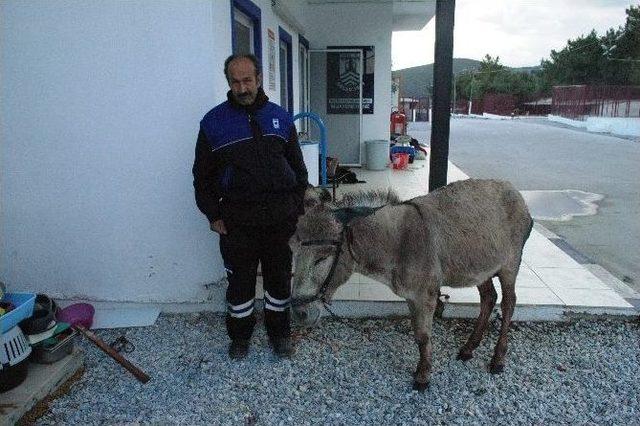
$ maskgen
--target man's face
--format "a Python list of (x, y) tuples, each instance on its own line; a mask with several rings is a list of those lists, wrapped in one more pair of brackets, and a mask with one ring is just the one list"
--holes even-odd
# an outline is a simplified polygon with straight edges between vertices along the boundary
[(245, 106), (250, 105), (255, 101), (260, 85), (260, 75), (256, 75), (256, 70), (251, 60), (244, 58), (240, 58), (232, 61), (229, 65), (228, 69), (230, 89), (235, 100), (240, 104)]

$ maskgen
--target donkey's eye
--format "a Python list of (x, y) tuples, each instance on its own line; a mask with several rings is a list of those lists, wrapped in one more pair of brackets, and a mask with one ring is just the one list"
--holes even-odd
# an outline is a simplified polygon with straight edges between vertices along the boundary
[(317, 259), (314, 264), (315, 265), (317, 265), (322, 262), (328, 259), (328, 257), (322, 257), (324, 258)]

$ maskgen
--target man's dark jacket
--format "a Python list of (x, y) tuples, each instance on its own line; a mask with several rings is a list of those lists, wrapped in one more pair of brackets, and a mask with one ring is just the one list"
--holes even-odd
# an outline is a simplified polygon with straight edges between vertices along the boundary
[(255, 102), (249, 106), (242, 106), (233, 99), (230, 91), (227, 95), (228, 100), (209, 111), (201, 121), (193, 169), (195, 196), (198, 208), (206, 215), (210, 222), (220, 219), (232, 225), (253, 225), (264, 226), (295, 219), (297, 215), (303, 213), (303, 199), (308, 180), (307, 172), (297, 138), (296, 130), (289, 112), (269, 101), (261, 87)]

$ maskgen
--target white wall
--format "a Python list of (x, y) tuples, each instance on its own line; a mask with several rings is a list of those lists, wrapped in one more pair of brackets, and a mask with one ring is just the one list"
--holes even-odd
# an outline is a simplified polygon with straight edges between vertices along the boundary
[[(311, 48), (325, 48), (332, 45), (348, 46), (369, 45), (375, 45), (374, 114), (363, 114), (363, 129), (362, 140), (381, 139), (389, 139), (389, 115), (391, 111), (390, 93), (391, 89), (391, 40), (393, 20), (392, 11), (393, 3), (381, 2), (380, 4), (370, 3), (357, 4), (353, 3), (341, 4), (310, 4), (306, 11), (306, 20)], [(366, 155), (363, 151), (360, 158), (365, 159)]]
[[(181, 0), (109, 2), (78, 0), (53, 0), (34, 2), (0, 0), (0, 278), (13, 290), (43, 292), (55, 297), (138, 302), (199, 302), (209, 296), (203, 285), (220, 280), (224, 275), (216, 236), (209, 231), (207, 221), (194, 204), (191, 170), (199, 121), (210, 108), (224, 100), (228, 89), (223, 73), (223, 61), (231, 52), (230, 2), (226, 0)], [(365, 116), (364, 139), (386, 138), (388, 129), (391, 47), (391, 4), (367, 4), (366, 14), (358, 11), (357, 5), (344, 5), (344, 13), (336, 14), (334, 6), (315, 6), (310, 15), (298, 16), (301, 23), (314, 22), (315, 29), (305, 35), (313, 45), (376, 45), (375, 116)], [(278, 24), (292, 35), (294, 107), (298, 112), (298, 34), (273, 13), (270, 0), (253, 0), (262, 10), (263, 67), (267, 67), (267, 27), (278, 33)], [(279, 78), (274, 91), (266, 91), (273, 102), (279, 103)], [(300, 2), (292, 0), (287, 4), (298, 15), (302, 9)], [(276, 55), (276, 78), (279, 73)]]
[(602, 133), (609, 133), (627, 136), (640, 136), (640, 118), (636, 117), (631, 118), (613, 117), (588, 117), (586, 121), (586, 127), (588, 131)]
[(231, 50), (229, 2), (165, 0), (161, 2), (119, 2), (47, 0), (38, 2), (0, 1), (1, 30), (1, 206), (0, 229), (2, 236), (0, 276), (12, 289), (45, 292), (57, 297), (85, 296), (91, 299), (143, 301), (193, 301), (206, 297), (202, 284), (222, 278), (223, 272), (215, 238), (194, 203), (191, 170), (199, 120), (208, 109), (225, 98), (226, 86), (221, 63)]
[(640, 118), (634, 117), (625, 118), (619, 117), (587, 117), (585, 121), (574, 120), (559, 116), (553, 115), (548, 115), (549, 120), (576, 127), (585, 128), (587, 131), (599, 133), (610, 133), (618, 135), (631, 136), (640, 136)]
[[(281, 27), (292, 36), (292, 61), (293, 75), (292, 75), (294, 95), (294, 113), (299, 112), (299, 100), (297, 95), (299, 84), (298, 67), (299, 69), (298, 58), (298, 35), (294, 29), (288, 24), (283, 22), (276, 16), (271, 7), (271, 0), (252, 0), (261, 10), (262, 40), (263, 87), (270, 101), (280, 105), (280, 82), (279, 78), (280, 74), (279, 63), (279, 27)], [(275, 75), (275, 90), (269, 90), (268, 77), (268, 41), (267, 28), (271, 29), (274, 33), (276, 38)]]

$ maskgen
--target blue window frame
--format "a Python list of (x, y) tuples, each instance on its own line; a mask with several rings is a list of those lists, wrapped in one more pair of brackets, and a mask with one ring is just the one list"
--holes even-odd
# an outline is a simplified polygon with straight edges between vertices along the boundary
[[(289, 113), (293, 115), (293, 82), (292, 75), (293, 71), (292, 60), (292, 36), (281, 27), (279, 27), (280, 53), (280, 81), (281, 85), (280, 89), (281, 97), (281, 104)], [(284, 52), (287, 58), (282, 58)], [(286, 88), (282, 86), (286, 84)]]
[(254, 54), (258, 59), (259, 63), (262, 64), (262, 52), (261, 29), (261, 9), (249, 0), (230, 0), (231, 8), (232, 47), (232, 53), (238, 53), (237, 39), (241, 35), (236, 33), (236, 10), (240, 11), (243, 14), (253, 23), (253, 40)]

